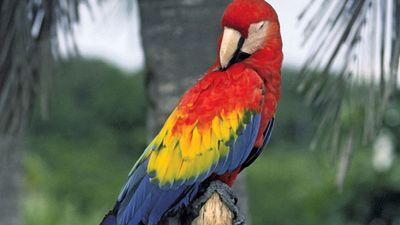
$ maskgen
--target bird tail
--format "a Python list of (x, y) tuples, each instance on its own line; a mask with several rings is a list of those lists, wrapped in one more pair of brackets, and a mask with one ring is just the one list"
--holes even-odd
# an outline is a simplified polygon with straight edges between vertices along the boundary
[(111, 210), (103, 219), (101, 223), (99, 224), (102, 225), (117, 225), (116, 216), (114, 210)]

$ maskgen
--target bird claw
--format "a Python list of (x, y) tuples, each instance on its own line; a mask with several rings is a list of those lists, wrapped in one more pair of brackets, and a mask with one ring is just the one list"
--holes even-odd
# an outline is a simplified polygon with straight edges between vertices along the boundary
[(239, 209), (236, 205), (238, 200), (236, 195), (228, 185), (220, 181), (212, 181), (209, 185), (195, 201), (191, 205), (189, 211), (191, 215), (195, 218), (199, 216), (200, 211), (204, 204), (209, 200), (215, 191), (219, 194), (220, 198), (233, 214), (234, 214), (233, 225), (245, 225), (245, 218), (242, 213), (240, 213)]

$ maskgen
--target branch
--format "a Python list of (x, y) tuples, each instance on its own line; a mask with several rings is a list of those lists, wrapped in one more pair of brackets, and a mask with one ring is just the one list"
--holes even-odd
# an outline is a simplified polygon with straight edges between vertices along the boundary
[(245, 225), (245, 220), (243, 215), (239, 211), (237, 204), (237, 197), (230, 187), (221, 181), (212, 181), (209, 185), (187, 208), (182, 210), (178, 216), (167, 218), (158, 223), (158, 225), (228, 225)]
[(233, 223), (234, 214), (230, 210), (221, 199), (218, 193), (214, 192), (211, 197), (205, 204), (205, 205), (201, 208), (199, 216), (195, 219), (193, 220), (192, 225), (207, 225), (211, 224), (218, 225), (232, 225)]

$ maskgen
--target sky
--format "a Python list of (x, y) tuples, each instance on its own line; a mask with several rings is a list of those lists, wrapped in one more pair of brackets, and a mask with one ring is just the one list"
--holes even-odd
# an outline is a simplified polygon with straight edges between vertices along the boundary
[[(143, 52), (141, 45), (138, 8), (134, 2), (129, 14), (125, 5), (118, 1), (106, 1), (102, 5), (92, 4), (91, 11), (83, 5), (80, 9), (81, 22), (74, 27), (76, 44), (81, 54), (85, 57), (102, 59), (126, 71), (134, 71), (143, 67), (144, 61)], [(285, 58), (284, 65), (297, 67), (301, 66), (304, 59), (304, 53), (305, 49), (300, 47), (302, 39), (301, 27), (296, 18), (309, 0), (269, 0), (268, 2), (275, 8), (279, 16), (281, 25), (281, 30), (284, 44), (283, 49)], [(67, 41), (60, 37), (61, 52), (66, 54), (68, 48)], [(91, 3), (96, 0), (90, 0)]]

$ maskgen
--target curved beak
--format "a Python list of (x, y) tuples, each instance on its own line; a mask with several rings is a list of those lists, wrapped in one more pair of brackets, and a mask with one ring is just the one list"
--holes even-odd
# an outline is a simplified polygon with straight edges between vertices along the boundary
[(234, 29), (226, 27), (224, 27), (224, 30), (221, 44), (220, 49), (220, 53), (219, 53), (221, 68), (224, 69), (228, 67), (230, 62), (234, 56), (237, 51), (240, 50), (241, 46), (239, 45), (243, 45), (243, 41), (241, 41), (242, 38), (240, 32)]

